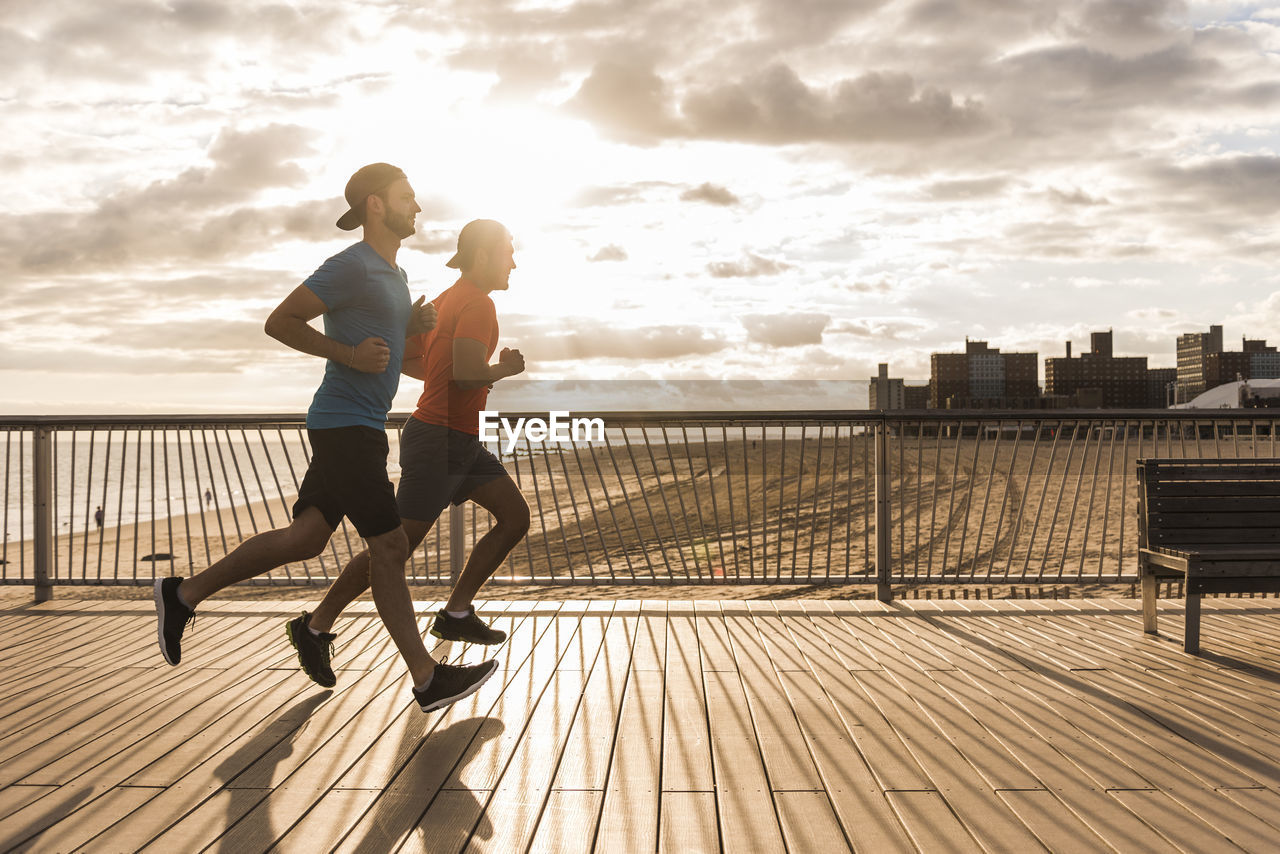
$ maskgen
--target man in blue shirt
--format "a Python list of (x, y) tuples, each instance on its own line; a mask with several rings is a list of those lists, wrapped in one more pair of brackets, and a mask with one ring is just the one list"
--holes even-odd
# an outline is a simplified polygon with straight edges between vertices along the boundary
[[(378, 613), (407, 665), (414, 682), (414, 695), (424, 712), (440, 708), (472, 693), (498, 669), (496, 660), (466, 667), (437, 663), (427, 651), (419, 633), (403, 568), (410, 552), (386, 469), (388, 446), (384, 422), (398, 384), (405, 337), (426, 332), (435, 325), (435, 308), (423, 298), (411, 304), (405, 272), (395, 264), (401, 241), (414, 233), (414, 216), (421, 210), (404, 172), (389, 164), (377, 163), (360, 168), (350, 179), (344, 193), (350, 209), (336, 222), (344, 230), (363, 227), (363, 239), (329, 259), (281, 302), (266, 320), (265, 332), (291, 348), (326, 360), (324, 377), (307, 413), (307, 427), (313, 455), (294, 506), (291, 525), (248, 538), (224, 558), (191, 578), (160, 578), (155, 585), (158, 643), (171, 666), (180, 662), (182, 633), (200, 602), (217, 591), (289, 563), (318, 556), (345, 515), (365, 541), (370, 555), (369, 579)], [(294, 644), (331, 642), (332, 637), (313, 631), (304, 622), (292, 621), (287, 629)], [(323, 334), (308, 322), (323, 315)]]

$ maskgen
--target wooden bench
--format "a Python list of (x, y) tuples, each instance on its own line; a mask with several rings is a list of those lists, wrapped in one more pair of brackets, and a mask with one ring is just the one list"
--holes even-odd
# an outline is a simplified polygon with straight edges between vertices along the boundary
[(1280, 459), (1144, 459), (1137, 462), (1139, 485), (1138, 525), (1139, 569), (1142, 582), (1144, 631), (1156, 634), (1156, 585), (1162, 579), (1179, 578), (1185, 581), (1186, 610), (1184, 648), (1189, 654), (1199, 652), (1200, 598), (1205, 593), (1267, 592), (1280, 590)]

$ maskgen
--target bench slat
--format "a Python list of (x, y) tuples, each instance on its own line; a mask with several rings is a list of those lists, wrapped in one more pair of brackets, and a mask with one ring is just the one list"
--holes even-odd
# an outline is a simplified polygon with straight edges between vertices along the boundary
[(1214, 545), (1280, 543), (1280, 529), (1270, 528), (1243, 528), (1239, 529), (1202, 527), (1179, 529), (1148, 529), (1147, 536), (1149, 546), (1170, 546), (1185, 547), (1192, 544)]
[(1167, 512), (1149, 513), (1150, 528), (1280, 528), (1280, 513), (1256, 512), (1202, 512)]
[(1261, 592), (1280, 592), (1280, 577), (1272, 576), (1266, 576), (1218, 578), (1210, 577), (1193, 577), (1187, 581), (1187, 592), (1194, 595), (1212, 593)]
[(1239, 482), (1165, 482), (1151, 483), (1147, 485), (1147, 496), (1152, 497), (1210, 497), (1221, 496), (1226, 497), (1237, 496), (1246, 497), (1255, 496), (1274, 497), (1280, 494), (1280, 481), (1243, 481)]
[(1246, 544), (1190, 544), (1179, 546), (1151, 546), (1141, 550), (1177, 556), (1196, 554), (1210, 555), (1217, 559), (1258, 560), (1273, 560), (1280, 561), (1280, 548), (1274, 546)]
[(1211, 511), (1215, 513), (1224, 512), (1272, 512), (1280, 514), (1280, 496), (1218, 496), (1208, 505), (1202, 500), (1202, 496), (1195, 496), (1157, 496), (1149, 497), (1147, 507), (1148, 513), (1187, 512)]

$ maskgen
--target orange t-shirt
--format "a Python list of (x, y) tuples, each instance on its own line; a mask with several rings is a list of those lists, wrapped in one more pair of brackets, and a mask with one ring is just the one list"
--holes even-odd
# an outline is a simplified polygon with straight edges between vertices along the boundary
[(479, 431), (479, 412), (484, 408), (489, 390), (487, 386), (466, 390), (459, 388), (453, 378), (453, 343), (456, 337), (477, 340), (486, 346), (486, 361), (495, 352), (499, 331), (494, 304), (489, 295), (464, 278), (460, 279), (432, 301), (437, 310), (437, 324), (433, 332), (408, 339), (404, 359), (421, 359), (424, 365), (424, 391), (412, 416), (426, 423), (443, 426), (477, 435)]

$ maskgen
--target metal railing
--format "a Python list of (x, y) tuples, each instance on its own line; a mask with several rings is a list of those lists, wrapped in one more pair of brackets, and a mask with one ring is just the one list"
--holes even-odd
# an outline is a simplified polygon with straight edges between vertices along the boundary
[[(1135, 462), (1139, 457), (1276, 457), (1275, 419), (1264, 411), (1105, 411), (596, 413), (607, 429), (593, 442), (537, 445), (526, 436), (508, 454), (506, 441), (496, 448), (531, 507), (531, 531), (494, 577), (507, 583), (866, 583), (885, 599), (895, 584), (1128, 583), (1136, 580)], [(56, 584), (146, 584), (157, 575), (188, 574), (214, 562), (251, 534), (285, 525), (309, 456), (302, 415), (1, 418), (5, 544), (0, 549), (0, 581), (35, 585), (40, 597)], [(437, 525), (411, 559), (407, 573), (414, 582), (446, 583), (456, 575), (470, 546), (490, 528), (487, 514), (468, 503)], [(320, 557), (280, 568), (257, 581), (268, 584), (324, 583), (363, 545), (344, 522)], [(406, 416), (395, 415), (389, 421), (392, 475), (398, 475), (398, 438)]]

